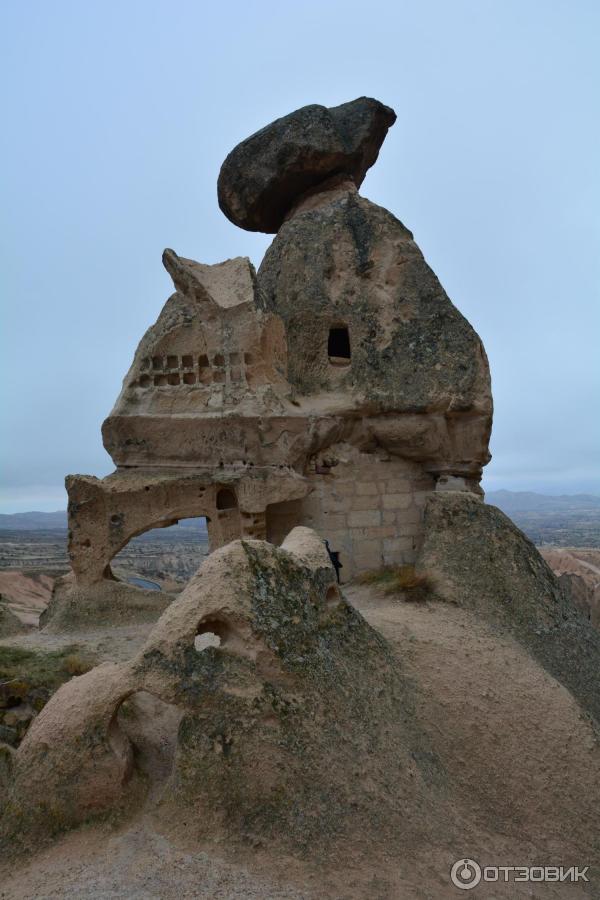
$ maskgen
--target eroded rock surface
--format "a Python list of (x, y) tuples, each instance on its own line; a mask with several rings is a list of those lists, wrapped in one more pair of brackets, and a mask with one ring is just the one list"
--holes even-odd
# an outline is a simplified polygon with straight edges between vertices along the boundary
[(386, 642), (342, 597), (322, 541), (310, 529), (296, 528), (279, 549), (260, 541), (235, 541), (209, 557), (183, 593), (163, 614), (140, 653), (126, 664), (104, 664), (61, 687), (38, 716), (11, 761), (12, 774), (5, 803), (4, 829), (13, 837), (43, 835), (119, 809), (140, 795), (141, 783), (132, 745), (117, 715), (122, 702), (142, 691), (179, 710), (176, 750), (161, 804), (161, 821), (175, 823), (188, 814), (195, 837), (222, 832), (233, 838), (268, 840), (293, 847), (295, 852), (341, 840), (357, 815), (373, 835), (410, 830), (411, 815), (440, 778), (435, 756), (418, 726), (412, 689)]
[(375, 99), (364, 97), (329, 109), (319, 105), (309, 105), (275, 121), (240, 143), (227, 157), (220, 171), (218, 182), (219, 207), (234, 224), (251, 231), (276, 232), (290, 209), (303, 194), (332, 178), (347, 178), (359, 188), (367, 171), (374, 163), (387, 132), (396, 119), (395, 112)]
[(540, 553), (557, 576), (563, 589), (588, 620), (596, 627), (600, 627), (600, 550), (592, 548), (573, 548), (541, 547)]
[[(79, 605), (87, 622), (95, 609), (109, 609), (116, 593), (110, 562), (133, 536), (187, 517), (206, 516), (211, 551), (237, 538), (267, 539), (277, 545), (295, 525), (313, 527), (339, 556), (343, 580), (368, 569), (414, 563), (422, 539), (424, 495), (432, 491), (479, 491), (482, 469), (489, 460), (492, 403), (488, 362), (479, 337), (446, 295), (407, 228), (389, 212), (357, 194), (396, 114), (377, 100), (362, 98), (334, 108), (307, 106), (262, 129), (235, 148), (224, 163), (219, 182), (219, 199), (226, 214), (244, 227), (278, 231), (257, 275), (248, 259), (236, 258), (208, 266), (166, 251), (162, 259), (176, 287), (157, 320), (143, 336), (118, 398), (102, 429), (104, 445), (118, 468), (109, 477), (69, 476), (69, 554), (75, 580), (60, 584), (46, 619)], [(145, 599), (140, 594), (138, 607), (143, 618)]]
[(425, 509), (424, 541), (417, 562), (418, 568), (432, 578), (436, 593), (444, 599), (475, 611), (485, 619), (509, 629), (546, 670), (569, 689), (589, 715), (600, 725), (600, 634), (565, 594), (555, 576), (536, 548), (505, 514), (468, 493), (440, 494), (429, 496)]

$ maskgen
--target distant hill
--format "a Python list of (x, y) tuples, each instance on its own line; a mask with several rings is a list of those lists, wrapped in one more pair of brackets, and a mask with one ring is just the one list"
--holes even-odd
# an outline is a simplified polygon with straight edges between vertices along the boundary
[(0, 514), (0, 529), (13, 530), (17, 531), (67, 529), (67, 514), (65, 510), (51, 512), (44, 512), (36, 511), (12, 514)]
[[(67, 530), (67, 514), (66, 510), (51, 512), (42, 512), (36, 511), (12, 514), (0, 514), (0, 530), (15, 531), (34, 531)], [(187, 529), (194, 528), (206, 532), (206, 524), (204, 519), (191, 518), (193, 519), (183, 519), (176, 525), (160, 530), (164, 534), (168, 533), (172, 534), (183, 528)]]
[[(600, 496), (585, 494), (551, 496), (532, 492), (518, 492), (500, 490), (486, 492), (486, 502), (496, 506), (504, 512), (538, 545), (550, 545), (560, 547), (600, 547)], [(28, 532), (60, 530), (67, 532), (67, 511), (51, 512), (28, 512), (9, 515), (0, 513), (0, 531)], [(181, 520), (177, 525), (147, 532), (135, 540), (142, 541), (157, 540), (161, 541), (176, 540), (189, 541), (196, 533), (206, 534), (206, 521), (201, 518)]]
[(600, 497), (588, 494), (564, 495), (545, 495), (532, 492), (514, 492), (506, 490), (499, 490), (486, 492), (486, 501), (498, 507), (507, 514), (518, 511), (564, 511), (587, 510), (600, 510)]
[(486, 502), (496, 506), (509, 516), (525, 533), (535, 543), (540, 546), (595, 548), (600, 547), (600, 497), (587, 494), (549, 496), (530, 492), (513, 492), (506, 490), (486, 492)]

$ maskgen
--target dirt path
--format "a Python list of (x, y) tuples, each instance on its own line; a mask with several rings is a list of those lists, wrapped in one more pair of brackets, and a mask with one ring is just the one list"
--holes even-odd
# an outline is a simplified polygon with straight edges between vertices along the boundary
[(174, 900), (201, 898), (231, 900), (317, 900), (318, 894), (280, 885), (270, 878), (251, 873), (242, 865), (237, 866), (219, 859), (218, 854), (199, 852), (190, 853), (175, 846), (143, 822), (111, 836), (101, 829), (84, 829), (69, 836), (42, 853), (16, 873), (2, 881), (0, 896), (3, 900), (48, 900), (56, 898), (71, 898), (75, 900)]

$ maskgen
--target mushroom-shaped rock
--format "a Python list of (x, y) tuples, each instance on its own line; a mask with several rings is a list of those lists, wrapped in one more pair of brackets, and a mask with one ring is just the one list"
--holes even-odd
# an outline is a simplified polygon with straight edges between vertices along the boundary
[(220, 208), (233, 223), (249, 231), (276, 232), (289, 211), (305, 193), (330, 179), (351, 180), (358, 187), (375, 161), (388, 130), (396, 119), (395, 111), (376, 100), (363, 97), (333, 108), (316, 105), (309, 105), (275, 121), (240, 143), (227, 157), (221, 168), (218, 183), (218, 197)]

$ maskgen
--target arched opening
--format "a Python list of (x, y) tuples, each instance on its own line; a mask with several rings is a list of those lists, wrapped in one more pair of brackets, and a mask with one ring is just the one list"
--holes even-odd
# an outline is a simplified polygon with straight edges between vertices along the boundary
[(328, 344), (328, 355), (330, 364), (340, 366), (346, 366), (350, 364), (351, 354), (351, 349), (349, 331), (347, 325), (337, 325), (331, 327), (329, 331)]
[(226, 488), (222, 488), (217, 492), (216, 505), (217, 510), (223, 510), (236, 509), (238, 505), (236, 496), (233, 490)]
[(175, 593), (179, 592), (196, 571), (210, 551), (206, 517), (180, 519), (163, 527), (151, 528), (132, 538), (113, 558), (111, 562), (112, 571), (117, 578), (145, 590), (158, 591), (163, 590)]

